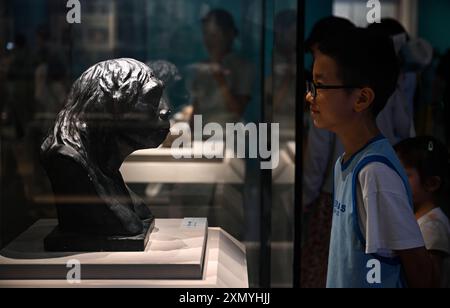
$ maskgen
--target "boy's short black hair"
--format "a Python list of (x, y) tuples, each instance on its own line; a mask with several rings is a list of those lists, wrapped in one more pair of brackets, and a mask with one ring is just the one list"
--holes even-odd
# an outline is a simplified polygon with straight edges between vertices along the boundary
[(371, 107), (371, 113), (375, 119), (380, 112), (385, 106), (389, 98), (395, 90), (397, 84), (399, 72), (399, 62), (395, 52), (394, 46), (391, 40), (384, 36), (377, 35), (366, 29), (356, 28), (348, 30), (344, 33), (340, 33), (319, 43), (318, 49), (323, 54), (332, 58), (338, 64), (338, 76), (344, 85), (355, 85), (363, 87), (369, 87), (375, 92), (375, 97)]
[(314, 26), (305, 42), (305, 51), (311, 52), (313, 45), (317, 44), (329, 38), (334, 36), (339, 33), (347, 31), (356, 27), (350, 20), (340, 17), (334, 16), (330, 16), (322, 19), (317, 22)]

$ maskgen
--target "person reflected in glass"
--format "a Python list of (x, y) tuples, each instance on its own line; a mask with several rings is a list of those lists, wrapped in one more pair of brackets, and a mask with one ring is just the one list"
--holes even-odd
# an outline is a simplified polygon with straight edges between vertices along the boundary
[(274, 115), (274, 123), (280, 123), (281, 137), (287, 137), (293, 140), (295, 136), (295, 122), (296, 88), (296, 58), (297, 18), (297, 14), (295, 10), (289, 9), (280, 12), (276, 15), (274, 23), (275, 45), (273, 56), (273, 73), (266, 81), (266, 99), (270, 100), (273, 105)]
[(190, 88), (193, 101), (193, 114), (203, 115), (203, 123), (215, 122), (225, 127), (225, 123), (230, 123), (239, 122), (243, 115), (247, 105), (251, 99), (253, 72), (251, 65), (233, 50), (233, 43), (238, 35), (238, 31), (232, 16), (229, 12), (221, 9), (214, 9), (205, 15), (202, 19), (202, 31), (204, 44), (207, 52), (208, 58), (204, 61), (193, 66), (194, 72), (194, 76)]

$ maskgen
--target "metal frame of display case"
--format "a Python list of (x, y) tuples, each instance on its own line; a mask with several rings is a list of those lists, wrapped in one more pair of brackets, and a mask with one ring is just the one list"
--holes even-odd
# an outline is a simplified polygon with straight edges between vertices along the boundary
[[(294, 215), (294, 234), (293, 269), (293, 285), (296, 289), (300, 287), (301, 273), (301, 256), (302, 220), (302, 167), (303, 157), (302, 153), (303, 135), (303, 120), (304, 111), (302, 107), (304, 105), (297, 103), (295, 118), (296, 127), (295, 134), (295, 153), (293, 161), (295, 165)], [(261, 208), (260, 268), (259, 273), (260, 287), (271, 287), (271, 256), (272, 232), (271, 228), (272, 214), (272, 185), (274, 184), (272, 170), (261, 170), (260, 194)], [(305, 14), (305, 0), (297, 0), (297, 73), (296, 101), (300, 103), (305, 92), (304, 69), (304, 36)], [(262, 102), (261, 115), (261, 121), (267, 123), (271, 123), (273, 118), (272, 107), (273, 102), (268, 100)], [(264, 22), (262, 23), (261, 58), (261, 67), (264, 68), (265, 50), (265, 40), (264, 32), (266, 31)], [(267, 16), (266, 7), (266, 1), (262, 1), (262, 20), (266, 20)], [(261, 90), (264, 94), (264, 81), (262, 77), (261, 86)]]
[[(272, 204), (272, 169), (260, 169), (260, 187), (259, 191), (260, 195), (260, 213), (261, 217), (260, 226), (260, 250), (259, 271), (260, 287), (266, 288), (270, 287), (271, 281), (271, 224), (272, 214), (271, 210)], [(265, 86), (265, 82), (262, 76), (260, 81), (261, 93), (261, 110), (260, 119), (262, 123), (272, 123), (272, 114), (271, 109), (272, 102), (268, 100), (264, 100)], [(265, 22), (267, 17), (266, 2), (265, 0), (262, 3), (261, 14), (262, 12), (261, 23), (261, 37), (260, 48), (261, 52), (260, 59), (261, 71), (264, 72), (265, 62), (265, 38), (266, 26)], [(268, 125), (268, 130), (267, 135), (271, 137), (270, 125)], [(270, 143), (268, 148), (271, 148)]]
[[(296, 127), (295, 164), (294, 217), (294, 253), (293, 276), (293, 288), (301, 288), (301, 250), (302, 228), (302, 217), (303, 213), (302, 194), (302, 183), (303, 153), (302, 149), (303, 141), (303, 119), (304, 113), (303, 104), (297, 103), (296, 114)], [(303, 93), (305, 93), (304, 66), (304, 38), (305, 16), (305, 0), (297, 0), (297, 12), (298, 16), (297, 21), (297, 79), (296, 102), (303, 101)]]

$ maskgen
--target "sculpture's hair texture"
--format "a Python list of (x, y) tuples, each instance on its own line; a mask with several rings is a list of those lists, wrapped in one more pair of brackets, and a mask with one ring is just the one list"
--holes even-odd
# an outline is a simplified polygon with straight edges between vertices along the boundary
[(95, 121), (114, 121), (132, 108), (133, 104), (142, 91), (142, 87), (154, 76), (150, 68), (143, 63), (132, 59), (123, 58), (101, 62), (91, 67), (78, 78), (73, 85), (64, 108), (58, 115), (54, 126), (41, 148), (42, 155), (59, 147), (65, 146), (73, 149), (87, 160), (87, 145), (84, 141), (89, 130), (102, 129), (102, 125), (95, 125)]
[[(99, 233), (132, 235), (142, 233), (143, 227), (141, 219), (147, 219), (152, 217), (150, 210), (130, 192), (130, 199), (123, 200), (122, 196), (127, 193), (122, 186), (120, 172), (108, 169), (106, 160), (121, 159), (118, 142), (129, 133), (125, 128), (135, 123), (130, 114), (139, 113), (138, 107), (150, 93), (159, 100), (163, 83), (155, 77), (153, 71), (145, 64), (132, 59), (115, 59), (96, 64), (83, 73), (74, 83), (67, 99), (66, 105), (58, 115), (53, 128), (41, 146), (41, 159), (51, 181), (55, 194), (66, 195), (79, 194), (77, 184), (71, 185), (71, 176), (81, 181), (81, 187), (90, 187), (83, 193), (92, 194), (95, 189), (95, 197), (99, 197), (103, 202), (103, 207), (97, 203), (89, 212), (93, 217), (86, 217), (83, 209), (76, 204), (66, 204), (58, 207), (59, 218), (66, 223), (65, 228), (74, 228), (78, 231), (94, 230)], [(73, 225), (72, 216), (80, 220)], [(62, 178), (69, 183), (60, 186)], [(152, 88), (157, 88), (157, 92), (151, 92)]]

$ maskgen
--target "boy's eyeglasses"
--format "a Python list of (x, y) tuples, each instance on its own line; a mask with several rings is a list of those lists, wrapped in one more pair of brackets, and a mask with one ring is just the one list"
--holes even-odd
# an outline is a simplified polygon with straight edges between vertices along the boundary
[(353, 89), (362, 88), (361, 86), (349, 85), (318, 85), (316, 84), (312, 81), (306, 81), (306, 93), (310, 93), (313, 99), (315, 99), (317, 95), (317, 89)]

